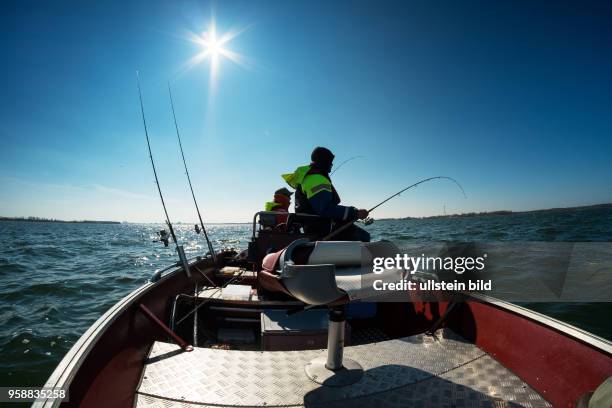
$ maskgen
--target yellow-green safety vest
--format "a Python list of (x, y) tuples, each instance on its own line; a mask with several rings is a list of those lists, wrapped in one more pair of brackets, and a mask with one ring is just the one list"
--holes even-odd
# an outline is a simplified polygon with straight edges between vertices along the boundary
[(266, 202), (265, 205), (265, 211), (273, 211), (275, 207), (281, 206), (281, 204), (276, 202)]
[(308, 200), (309, 199), (321, 191), (325, 191), (332, 192), (332, 185), (330, 180), (326, 177), (320, 174), (306, 174), (311, 170), (311, 165), (298, 167), (294, 173), (284, 174), (281, 176), (291, 187), (297, 190), (300, 185)]

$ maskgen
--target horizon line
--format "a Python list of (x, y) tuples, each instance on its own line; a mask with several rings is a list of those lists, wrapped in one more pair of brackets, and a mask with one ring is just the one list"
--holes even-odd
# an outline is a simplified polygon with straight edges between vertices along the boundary
[[(418, 217), (404, 216), (406, 217), (393, 217), (379, 218), (378, 220), (424, 219), (433, 218), (440, 218), (460, 216), (497, 215), (505, 215), (535, 212), (540, 212), (591, 208), (600, 207), (612, 207), (612, 202), (602, 203), (565, 207), (554, 207), (539, 209), (522, 210), (518, 211), (510, 210), (492, 210), (477, 212), (466, 212), (451, 214), (443, 214)], [(76, 220), (63, 220), (50, 217), (26, 216), (0, 216), (0, 221), (54, 222), (65, 223), (90, 223), (149, 224), (165, 224), (165, 221), (138, 221), (116, 220), (86, 219)], [(219, 225), (252, 224), (252, 221), (235, 221), (213, 222), (204, 222), (205, 225)], [(194, 222), (176, 221), (171, 224), (184, 225), (199, 224), (199, 222), (193, 221)]]

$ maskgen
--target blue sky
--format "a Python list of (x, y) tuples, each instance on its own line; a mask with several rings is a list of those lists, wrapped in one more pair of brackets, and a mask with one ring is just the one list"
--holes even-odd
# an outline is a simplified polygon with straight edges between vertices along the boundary
[[(283, 183), (279, 175), (309, 162), (310, 150), (319, 144), (333, 149), (339, 162), (355, 155), (366, 156), (349, 162), (333, 176), (344, 203), (367, 208), (414, 181), (436, 175), (453, 176), (464, 185), (468, 200), (450, 183), (442, 181), (421, 186), (377, 210), (375, 217), (423, 216), (451, 212), (530, 209), (612, 202), (612, 176), (612, 8), (608, 2), (437, 2), (221, 2), (51, 2), (11, 1), (0, 4), (1, 95), (0, 100), (0, 215), (161, 222), (163, 215), (148, 160), (137, 95), (135, 71), (141, 72), (144, 101), (154, 156), (172, 221), (193, 221), (196, 217), (183, 172), (165, 82), (172, 82), (178, 121), (195, 190), (206, 221), (247, 221)], [(207, 61), (186, 71), (184, 64), (202, 48), (186, 39), (188, 32), (203, 33), (209, 25), (214, 11), (218, 33), (246, 29), (226, 47), (245, 56), (243, 66), (222, 59), (213, 93)]]

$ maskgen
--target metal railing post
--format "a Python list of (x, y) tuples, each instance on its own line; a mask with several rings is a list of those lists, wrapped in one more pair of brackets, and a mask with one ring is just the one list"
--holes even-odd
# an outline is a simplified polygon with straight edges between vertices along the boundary
[(154, 315), (152, 311), (142, 304), (139, 304), (139, 309), (154, 323), (159, 327), (168, 335), (185, 351), (193, 351), (193, 346), (190, 345), (179, 336), (175, 333), (158, 318)]

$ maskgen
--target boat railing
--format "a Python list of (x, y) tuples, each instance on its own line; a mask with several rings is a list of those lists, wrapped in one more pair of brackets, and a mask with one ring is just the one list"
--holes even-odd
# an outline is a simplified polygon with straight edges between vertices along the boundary
[(302, 219), (312, 219), (313, 222), (319, 220), (324, 219), (324, 217), (317, 216), (317, 215), (301, 213), (295, 213), (276, 211), (260, 211), (255, 213), (252, 223), (252, 239), (255, 240), (257, 233), (257, 218), (261, 219), (261, 215), (268, 216), (284, 215), (289, 217), (288, 220), (294, 217), (298, 217)]
[[(179, 260), (172, 264), (171, 264), (164, 268), (159, 270), (156, 270), (150, 279), (150, 282), (156, 282), (161, 278), (163, 273), (171, 269), (182, 266), (182, 264), (181, 260)], [(187, 258), (187, 262), (190, 263), (195, 260), (199, 261), (203, 259), (203, 257), (199, 255), (200, 256), (196, 256), (189, 258)]]

